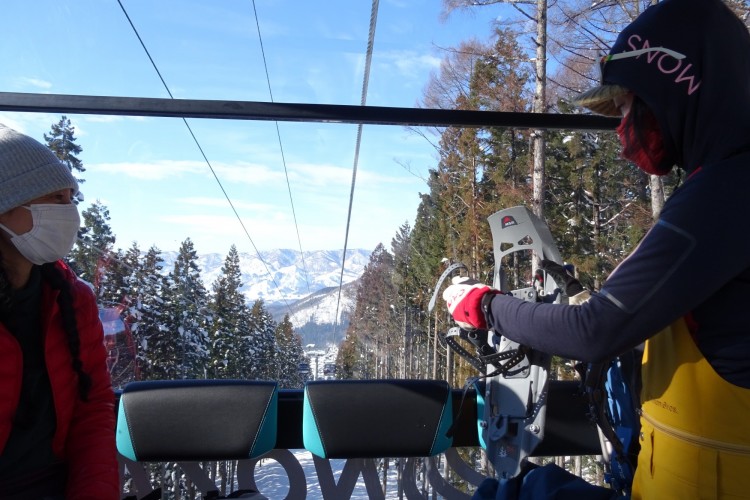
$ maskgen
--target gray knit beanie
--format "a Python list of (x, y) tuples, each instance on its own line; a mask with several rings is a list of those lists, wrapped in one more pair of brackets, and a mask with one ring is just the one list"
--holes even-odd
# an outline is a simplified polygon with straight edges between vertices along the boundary
[(59, 190), (68, 188), (77, 193), (78, 185), (69, 168), (59, 160), (50, 149), (32, 138), (0, 124), (0, 213), (4, 213), (29, 201), (42, 196)]

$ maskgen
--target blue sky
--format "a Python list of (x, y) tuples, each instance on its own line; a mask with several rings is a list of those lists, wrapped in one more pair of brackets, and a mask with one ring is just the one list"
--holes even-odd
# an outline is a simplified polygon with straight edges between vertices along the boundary
[[(79, 145), (83, 146), (85, 208), (96, 199), (108, 206), (118, 248), (128, 248), (135, 240), (143, 250), (154, 244), (164, 251), (174, 250), (189, 236), (199, 253), (225, 253), (233, 243), (241, 253), (278, 248), (311, 250), (344, 248), (357, 125), (278, 122), (286, 167), (285, 173), (275, 122), (187, 120), (249, 234), (248, 238), (181, 119), (68, 115), (76, 128)], [(0, 28), (4, 40), (0, 47), (0, 91), (165, 98), (169, 97), (116, 0), (4, 0)], [(121, 0), (175, 98), (262, 101), (271, 101), (251, 0)], [(274, 101), (356, 105), (360, 103), (371, 7), (370, 0), (255, 0)], [(415, 107), (432, 72), (437, 71), (444, 49), (470, 38), (489, 39), (492, 21), (501, 7), (484, 8), (468, 13), (455, 13), (446, 21), (440, 19), (441, 0), (380, 0), (367, 105)], [(413, 223), (427, 170), (436, 164), (434, 149), (425, 139), (401, 127), (368, 125), (363, 128), (348, 247), (372, 250), (380, 241), (387, 247), (402, 222)], [(0, 121), (39, 139), (61, 115), (0, 112)]]

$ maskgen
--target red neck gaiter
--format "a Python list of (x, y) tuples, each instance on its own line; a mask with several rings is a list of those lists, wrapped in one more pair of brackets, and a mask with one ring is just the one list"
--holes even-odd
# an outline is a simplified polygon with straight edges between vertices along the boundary
[(662, 134), (655, 116), (649, 112), (644, 118), (641, 133), (638, 134), (632, 124), (632, 120), (624, 118), (616, 130), (623, 148), (622, 157), (630, 161), (649, 174), (661, 176), (668, 174), (672, 168), (671, 162), (665, 161), (665, 152)]

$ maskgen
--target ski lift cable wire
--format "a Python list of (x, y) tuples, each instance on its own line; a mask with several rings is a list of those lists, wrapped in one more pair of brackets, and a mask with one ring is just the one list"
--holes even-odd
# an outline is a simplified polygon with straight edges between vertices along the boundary
[[(293, 219), (298, 242), (305, 280), (307, 286), (308, 294), (312, 293), (310, 287), (309, 276), (305, 261), (299, 230), (289, 177), (279, 125), (278, 121), (274, 121), (278, 140), (281, 158), (286, 180)], [(253, 11), (257, 30), (261, 53), (271, 102), (275, 102), (273, 96), (269, 73), (257, 11), (255, 0), (252, 0)]]
[[(254, 249), (259, 259), (263, 264), (269, 277), (276, 288), (282, 290), (274, 277), (259, 251), (224, 187), (187, 121), (183, 116), (182, 120), (214, 178), (225, 197), (231, 209), (238, 221), (244, 233)], [(117, 0), (118, 3), (132, 29), (168, 94), (171, 99), (175, 99), (168, 86), (135, 26), (121, 0)], [(291, 307), (285, 297), (281, 297), (290, 313), (292, 313)]]
[[(357, 171), (363, 124), (358, 124), (352, 172), (352, 179), (351, 184), (343, 250), (336, 308), (334, 320), (332, 344), (335, 342), (341, 299), (348, 242)], [(365, 62), (361, 100), (361, 106), (365, 106), (368, 91), (369, 77), (373, 51), (377, 17), (379, 4), (379, 0), (373, 0), (371, 10), (368, 39)]]

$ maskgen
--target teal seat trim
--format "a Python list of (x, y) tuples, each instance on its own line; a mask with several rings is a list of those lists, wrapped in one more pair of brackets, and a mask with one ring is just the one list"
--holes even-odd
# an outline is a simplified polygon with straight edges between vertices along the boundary
[(134, 461), (138, 461), (135, 451), (133, 447), (133, 443), (125, 412), (123, 400), (120, 400), (118, 407), (118, 414), (116, 430), (116, 446), (119, 453), (129, 459)]
[(277, 429), (278, 399), (278, 389), (275, 388), (266, 408), (261, 426), (256, 437), (256, 441), (253, 445), (249, 454), (250, 458), (256, 458), (265, 454), (274, 449), (276, 443)]
[(326, 453), (311, 404), (308, 395), (308, 390), (306, 386), (304, 390), (303, 407), (303, 443), (306, 450), (321, 458), (326, 458)]

